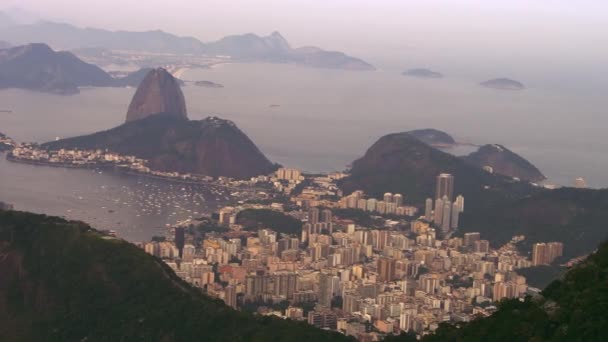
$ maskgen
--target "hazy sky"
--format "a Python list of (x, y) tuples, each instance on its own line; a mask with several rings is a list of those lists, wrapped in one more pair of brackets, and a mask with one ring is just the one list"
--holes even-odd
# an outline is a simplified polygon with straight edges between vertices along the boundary
[(480, 70), (494, 66), (524, 73), (537, 68), (559, 69), (604, 64), (608, 56), (608, 0), (332, 0), (74, 0), (2, 0), (0, 7), (18, 7), (37, 12), (44, 18), (60, 19), (77, 25), (114, 29), (141, 30), (160, 29), (182, 35), (191, 35), (204, 41), (213, 40), (229, 34), (250, 32), (266, 34), (278, 29), (294, 46), (311, 45), (343, 51), (369, 59), (373, 62), (388, 65), (443, 67), (449, 59), (449, 68), (460, 69), (468, 65)]

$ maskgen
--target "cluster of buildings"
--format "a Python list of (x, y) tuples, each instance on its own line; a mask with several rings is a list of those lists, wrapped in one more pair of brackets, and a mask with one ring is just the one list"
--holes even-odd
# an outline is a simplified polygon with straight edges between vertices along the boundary
[[(409, 228), (397, 230), (369, 228), (335, 218), (330, 207), (313, 208), (288, 214), (302, 219), (302, 232), (300, 236), (284, 234), (268, 229), (249, 232), (239, 228), (232, 219), (239, 208), (222, 208), (219, 221), (232, 228), (228, 233), (209, 233), (199, 245), (183, 230), (175, 229), (174, 242), (150, 242), (141, 246), (149, 253), (165, 259), (180, 277), (235, 308), (256, 306), (260, 314), (304, 321), (320, 328), (335, 330), (358, 338), (371, 339), (411, 330), (419, 334), (427, 334), (436, 329), (440, 323), (468, 321), (479, 315), (488, 315), (495, 309), (494, 304), (504, 298), (521, 298), (529, 292), (526, 279), (515, 272), (518, 268), (530, 267), (533, 262), (518, 253), (516, 245), (522, 238), (517, 238), (496, 250), (477, 233), (467, 233), (462, 237), (445, 237), (424, 217), (410, 221)], [(403, 197), (392, 195), (381, 202), (400, 204)], [(268, 205), (267, 209), (282, 210), (281, 205)]]
[(284, 193), (289, 194), (294, 190), (296, 186), (302, 182), (305, 178), (302, 174), (300, 170), (292, 168), (279, 168), (271, 178), (272, 183), (277, 190)]
[(338, 202), (338, 207), (345, 208), (357, 209), (382, 215), (387, 215), (408, 216), (412, 217), (416, 215), (419, 209), (413, 206), (404, 205), (404, 198), (402, 194), (385, 193), (382, 200), (378, 200), (374, 198), (366, 198), (364, 192), (359, 190), (347, 196), (341, 198)]
[(16, 145), (16, 143), (10, 138), (0, 133), (0, 151), (7, 149), (11, 149), (15, 147)]
[(9, 155), (9, 159), (18, 161), (60, 165), (61, 166), (70, 166), (79, 167), (109, 165), (121, 165), (128, 166), (134, 170), (142, 172), (150, 172), (150, 169), (145, 166), (146, 162), (144, 159), (140, 159), (133, 156), (124, 156), (114, 153), (102, 150), (77, 150), (61, 149), (57, 151), (52, 151), (41, 149), (36, 145), (32, 144), (20, 144), (13, 149)]
[(444, 173), (437, 176), (435, 200), (428, 198), (425, 203), (425, 211), (424, 216), (427, 222), (431, 222), (440, 229), (443, 234), (447, 234), (459, 227), (459, 216), (464, 210), (464, 196), (458, 195), (454, 200), (454, 177), (450, 174)]

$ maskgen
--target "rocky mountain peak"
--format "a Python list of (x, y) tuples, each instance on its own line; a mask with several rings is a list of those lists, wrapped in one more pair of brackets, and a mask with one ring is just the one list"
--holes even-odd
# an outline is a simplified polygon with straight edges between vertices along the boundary
[(166, 70), (162, 68), (159, 68), (150, 70), (140, 84), (132, 100), (127, 113), (126, 122), (129, 122), (142, 119), (158, 113), (162, 113), (182, 119), (187, 119), (187, 113), (185, 100), (178, 81)]

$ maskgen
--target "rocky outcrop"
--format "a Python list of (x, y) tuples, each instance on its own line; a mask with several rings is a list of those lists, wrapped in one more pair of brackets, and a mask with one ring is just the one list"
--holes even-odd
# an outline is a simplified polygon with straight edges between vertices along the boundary
[(177, 80), (163, 68), (150, 71), (138, 88), (131, 102), (125, 124), (103, 132), (46, 143), (41, 146), (51, 150), (58, 150), (63, 148), (92, 150), (105, 149), (124, 155), (132, 155), (147, 160), (147, 166), (153, 170), (200, 174), (215, 177), (223, 176), (240, 179), (245, 179), (274, 171), (276, 166), (269, 161), (249, 138), (232, 122), (215, 117), (211, 117), (198, 121), (192, 121), (187, 118), (185, 101)]
[(126, 122), (140, 120), (154, 114), (162, 113), (186, 120), (187, 118), (187, 111), (184, 97), (178, 81), (168, 72), (162, 68), (158, 68), (150, 70), (140, 84), (131, 102), (127, 113)]
[(461, 158), (465, 161), (479, 167), (485, 168), (489, 171), (510, 177), (532, 182), (538, 182), (547, 178), (532, 164), (529, 161), (505, 147), (497, 144), (482, 145), (477, 151)]

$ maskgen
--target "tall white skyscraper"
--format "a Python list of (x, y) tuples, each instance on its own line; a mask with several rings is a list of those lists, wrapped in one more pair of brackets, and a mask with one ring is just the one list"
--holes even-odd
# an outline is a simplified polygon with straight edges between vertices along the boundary
[(452, 204), (446, 196), (443, 200), (443, 211), (442, 216), (441, 229), (444, 234), (448, 232), (449, 232), (450, 228), (451, 212), (452, 208)]
[(451, 229), (455, 229), (458, 228), (459, 222), (460, 208), (458, 203), (456, 202), (454, 202), (452, 206), (451, 221), (451, 226), (450, 224)]
[(391, 193), (385, 193), (383, 197), (384, 202), (388, 203), (392, 203), (393, 201), (393, 194)]
[(456, 202), (458, 205), (459, 212), (464, 212), (464, 197), (462, 195), (458, 195), (456, 198), (455, 204)]
[(394, 194), (393, 197), (393, 201), (396, 207), (399, 207), (403, 205), (403, 196), (400, 194)]
[(435, 202), (434, 221), (435, 225), (440, 226), (442, 222), (443, 218), (443, 207), (444, 207), (442, 199), (436, 199)]
[(431, 198), (427, 198), (425, 204), (425, 218), (427, 221), (431, 221), (433, 218), (432, 214), (433, 206), (433, 201)]
[(437, 177), (436, 190), (436, 194), (435, 199), (443, 199), (444, 196), (447, 196), (448, 200), (453, 201), (454, 182), (454, 178), (451, 174), (443, 173), (438, 176)]

